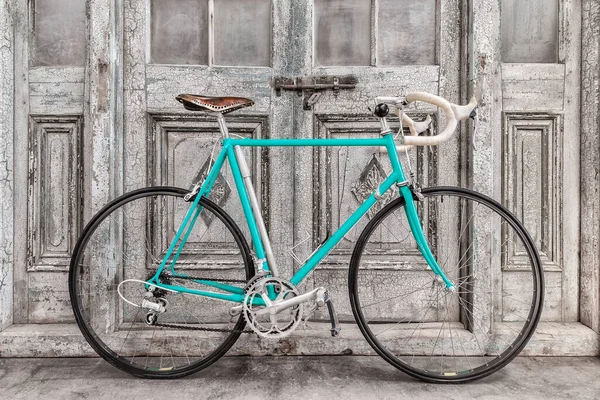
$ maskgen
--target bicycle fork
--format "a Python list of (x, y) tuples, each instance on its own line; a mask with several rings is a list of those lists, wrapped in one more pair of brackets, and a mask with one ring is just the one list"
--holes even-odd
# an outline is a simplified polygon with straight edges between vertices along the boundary
[(445, 274), (432, 253), (422, 228), (415, 205), (415, 201), (412, 190), (409, 186), (405, 185), (400, 187), (400, 195), (405, 199), (405, 213), (409, 223), (410, 228), (417, 243), (418, 248), (432, 270), (436, 275), (445, 285), (447, 290), (452, 291), (456, 291), (456, 286)]

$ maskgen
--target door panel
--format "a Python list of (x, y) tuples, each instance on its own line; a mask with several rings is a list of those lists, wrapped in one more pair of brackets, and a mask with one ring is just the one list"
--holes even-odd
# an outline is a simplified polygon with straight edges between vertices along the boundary
[[(522, 220), (539, 248), (546, 281), (546, 294), (541, 322), (576, 322), (578, 317), (579, 233), (579, 140), (579, 92), (580, 26), (579, 22), (580, 2), (567, 0), (521, 2), (502, 0), (473, 3), (474, 61), (473, 77), (474, 91), (482, 97), (480, 110), (481, 124), (472, 157), (474, 165), (481, 167), (472, 173), (473, 187), (498, 199)], [(518, 267), (519, 250), (512, 247), (510, 243), (503, 243), (506, 259), (493, 272), (500, 276), (503, 289), (518, 293), (523, 282)], [(497, 301), (508, 320), (518, 308), (518, 298), (498, 297)], [(555, 325), (542, 323), (542, 330), (550, 334)], [(539, 348), (544, 345), (534, 339), (529, 348)], [(490, 157), (491, 154), (502, 154), (499, 158)]]
[(400, 2), (392, 0), (380, 0), (377, 4), (377, 21), (379, 29), (377, 36), (377, 61), (379, 65), (391, 66), (396, 65), (430, 65), (435, 64), (436, 56), (438, 25), (438, 15), (437, 0), (411, 0)]
[[(15, 75), (20, 77), (15, 89), (15, 131), (19, 133), (15, 138), (15, 197), (23, 200), (15, 203), (15, 220), (24, 222), (16, 225), (15, 270), (14, 323), (45, 323), (68, 322), (73, 320), (67, 285), (67, 275), (70, 257), (84, 222), (95, 200), (102, 204), (107, 201), (108, 186), (103, 185), (109, 152), (106, 146), (97, 145), (113, 133), (110, 114), (112, 88), (108, 69), (107, 44), (98, 33), (110, 31), (110, 9), (104, 1), (44, 0), (20, 0), (15, 2)], [(91, 169), (97, 186), (92, 185)]]
[(502, 0), (501, 16), (502, 24), (502, 62), (507, 63), (517, 63), (521, 62), (532, 63), (556, 63), (558, 56), (559, 28), (559, 0), (535, 0), (526, 2), (515, 0)]
[(271, 0), (263, 0), (248, 1), (243, 0), (231, 0), (227, 1), (217, 1), (214, 6), (214, 43), (214, 65), (266, 66), (271, 66), (271, 39), (272, 33)]
[[(578, 314), (578, 290), (577, 285), (579, 236), (576, 227), (579, 220), (579, 156), (578, 115), (579, 84), (573, 84), (573, 75), (577, 75), (579, 45), (570, 37), (578, 37), (578, 27), (567, 19), (577, 8), (576, 2), (562, 0), (522, 2), (503, 0), (500, 17), (501, 41), (502, 155), (502, 201), (527, 227), (540, 253), (546, 278), (546, 297), (542, 321), (565, 322), (576, 321)], [(507, 246), (508, 257), (502, 268), (504, 286), (517, 288), (524, 283), (519, 281), (518, 262), (519, 249), (514, 249), (509, 242)], [(517, 306), (507, 298), (502, 306), (507, 314)]]
[(166, 2), (159, 0), (153, 0), (150, 4), (150, 50), (152, 63), (161, 64), (193, 64), (208, 65), (209, 49), (208, 41), (209, 7), (209, 0), (178, 0)]
[(35, 0), (32, 7), (33, 15), (33, 45), (31, 49), (33, 66), (81, 66), (85, 65), (86, 29), (86, 2), (78, 0)]
[[(272, 77), (283, 74), (291, 58), (286, 47), (280, 45), (287, 36), (291, 19), (289, 2), (264, 0), (249, 1), (184, 1), (189, 9), (169, 6), (159, 1), (136, 0), (126, 3), (125, 14), (124, 82), (125, 86), (125, 156), (123, 168), (124, 186), (127, 191), (148, 185), (172, 185), (189, 188), (205, 174), (211, 159), (217, 158), (221, 138), (215, 117), (185, 110), (174, 98), (182, 92), (212, 96), (239, 96), (251, 98), (256, 105), (225, 116), (231, 134), (251, 138), (292, 137), (289, 114), (291, 99), (273, 98)], [(291, 246), (291, 216), (283, 198), (289, 198), (293, 165), (275, 151), (248, 148), (244, 151), (251, 166), (253, 181), (277, 257), (285, 269), (285, 250)], [(229, 167), (225, 164), (212, 198), (230, 214), (250, 240), (247, 228)], [(205, 240), (214, 244), (213, 259), (222, 259), (223, 263), (209, 262), (192, 267), (201, 270), (190, 274), (218, 277), (239, 266), (227, 264), (234, 244), (219, 241), (219, 233), (211, 229), (210, 220), (199, 222), (207, 226)], [(175, 220), (159, 226), (162, 231), (155, 238), (157, 251), (164, 252), (175, 232), (181, 216), (176, 214)], [(194, 252), (197, 246), (193, 236), (187, 251)]]
[(371, 59), (371, 0), (316, 0), (314, 8), (315, 26), (315, 65), (370, 65)]
[[(332, 3), (327, 1), (302, 1), (295, 4), (295, 25), (303, 25), (301, 40), (295, 40), (300, 62), (296, 67), (300, 76), (331, 76), (354, 75), (359, 79), (355, 90), (324, 93), (310, 111), (302, 111), (302, 98), (296, 98), (295, 137), (341, 138), (354, 137), (379, 137), (380, 124), (368, 111), (376, 96), (402, 95), (412, 91), (423, 91), (441, 95), (459, 103), (460, 66), (458, 62), (460, 51), (460, 29), (459, 6), (457, 1), (395, 2), (381, 0), (344, 2), (338, 14), (332, 11)], [(337, 229), (391, 171), (387, 156), (374, 153), (376, 149), (365, 149), (333, 147), (319, 150), (301, 149), (296, 150), (296, 166), (295, 227), (298, 259), (305, 259), (329, 234)], [(396, 197), (398, 193), (389, 193), (342, 241), (327, 257), (306, 283), (307, 288), (322, 285), (333, 293), (341, 320), (352, 319), (347, 294), (347, 275), (349, 258), (359, 234), (378, 209)], [(425, 186), (458, 183), (461, 158), (459, 151), (461, 143), (457, 136), (441, 153), (438, 149), (420, 149), (410, 154), (412, 167), (418, 172), (418, 181)], [(405, 282), (412, 282), (415, 271), (426, 267), (415, 255), (418, 250), (413, 238), (396, 238), (382, 237), (377, 251), (367, 256), (374, 266), (373, 280), (399, 268), (406, 271), (403, 275)], [(420, 121), (436, 109), (421, 104), (407, 108), (407, 114)], [(453, 250), (436, 246), (436, 238), (431, 238), (435, 251), (442, 255)], [(361, 28), (345, 34), (347, 29), (359, 21)], [(436, 113), (433, 117), (438, 127), (445, 123)], [(398, 119), (391, 117), (391, 126), (398, 130)], [(429, 211), (419, 210), (426, 220)], [(301, 243), (308, 234), (311, 240)], [(438, 221), (425, 221), (432, 225)]]

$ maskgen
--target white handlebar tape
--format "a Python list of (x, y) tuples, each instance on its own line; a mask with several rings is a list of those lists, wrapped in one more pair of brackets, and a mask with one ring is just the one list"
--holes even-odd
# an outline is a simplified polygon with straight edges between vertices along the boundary
[(449, 139), (454, 132), (457, 126), (457, 121), (451, 104), (446, 100), (438, 96), (423, 92), (412, 92), (405, 97), (408, 102), (421, 101), (436, 105), (443, 110), (446, 116), (447, 125), (443, 131), (437, 135), (433, 136), (408, 136), (404, 138), (404, 144), (407, 145), (420, 146), (437, 145)]
[(403, 112), (402, 117), (403, 125), (408, 127), (410, 132), (410, 136), (417, 136), (421, 133), (426, 131), (430, 126), (432, 120), (430, 115), (428, 115), (425, 121), (416, 122), (409, 117)]
[[(428, 146), (437, 145), (450, 139), (457, 127), (459, 121), (469, 118), (471, 114), (478, 104), (474, 96), (468, 104), (463, 106), (453, 104), (438, 96), (429, 93), (421, 92), (413, 92), (406, 95), (406, 102), (421, 101), (432, 104), (440, 108), (444, 111), (446, 117), (447, 125), (442, 132), (434, 136), (417, 136), (421, 133), (428, 129), (432, 119), (428, 116), (426, 120), (421, 122), (415, 122), (403, 113), (403, 123), (407, 125), (410, 131), (410, 136), (404, 136), (404, 145), (397, 147), (397, 151), (404, 151), (415, 146)], [(401, 104), (403, 98), (399, 97), (378, 97), (376, 101), (391, 104)], [(386, 152), (385, 148), (381, 148), (381, 152)]]

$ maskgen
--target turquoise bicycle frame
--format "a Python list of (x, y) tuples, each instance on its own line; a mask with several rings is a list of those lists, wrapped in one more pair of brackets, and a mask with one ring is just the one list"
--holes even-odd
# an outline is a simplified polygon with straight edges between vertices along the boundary
[[(190, 206), (155, 275), (148, 282), (166, 290), (203, 296), (239, 303), (243, 302), (245, 295), (243, 288), (208, 280), (195, 280), (193, 281), (222, 291), (220, 292), (197, 290), (181, 286), (165, 284), (159, 281), (159, 276), (166, 267), (172, 275), (186, 276), (175, 271), (175, 265), (202, 209), (199, 203), (201, 197), (209, 194), (226, 159), (229, 161), (236, 188), (238, 192), (256, 255), (264, 270), (271, 274), (268, 262), (265, 258), (265, 249), (255, 218), (263, 218), (254, 214), (240, 168), (240, 164), (235, 151), (236, 146), (245, 147), (301, 147), (340, 146), (365, 147), (385, 147), (392, 166), (392, 172), (364, 202), (309, 258), (290, 280), (291, 284), (298, 285), (339, 242), (379, 199), (386, 192), (394, 186), (398, 187), (400, 195), (404, 198), (406, 216), (419, 249), (432, 271), (442, 279), (448, 289), (452, 289), (456, 286), (446, 277), (432, 253), (422, 230), (411, 189), (408, 184), (396, 151), (396, 145), (392, 134), (388, 133), (377, 139), (236, 139), (225, 137), (222, 141), (222, 149)], [(258, 305), (262, 305), (262, 299), (258, 298), (253, 301)], [(276, 295), (270, 291), (270, 297)]]

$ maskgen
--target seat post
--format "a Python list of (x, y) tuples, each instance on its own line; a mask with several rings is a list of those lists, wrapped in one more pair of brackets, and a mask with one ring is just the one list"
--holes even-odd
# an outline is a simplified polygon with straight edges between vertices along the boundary
[(229, 134), (228, 129), (226, 125), (225, 120), (222, 113), (218, 112), (215, 113), (219, 126), (220, 130), (222, 134), (223, 139), (229, 138)]

